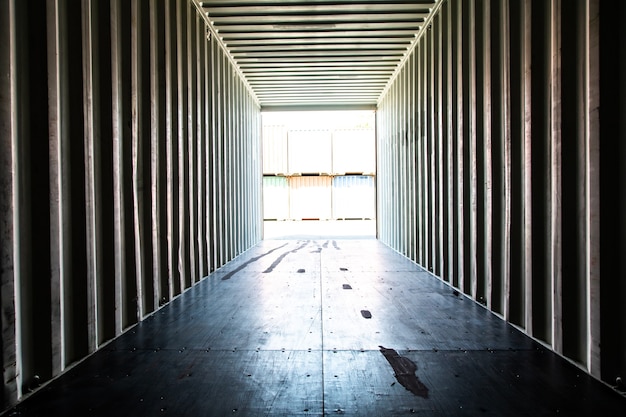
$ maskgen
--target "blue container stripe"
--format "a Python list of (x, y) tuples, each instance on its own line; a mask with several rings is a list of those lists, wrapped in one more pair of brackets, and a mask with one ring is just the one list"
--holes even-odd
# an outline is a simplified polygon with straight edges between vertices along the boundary
[(333, 187), (339, 188), (348, 187), (374, 187), (375, 182), (373, 176), (355, 175), (349, 175), (345, 176), (337, 176), (333, 178)]

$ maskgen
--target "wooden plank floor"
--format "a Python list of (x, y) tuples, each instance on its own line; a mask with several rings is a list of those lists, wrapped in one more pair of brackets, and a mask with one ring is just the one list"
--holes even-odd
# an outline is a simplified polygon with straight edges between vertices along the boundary
[(11, 416), (266, 416), (326, 415), (383, 416), (416, 414), (426, 416), (626, 416), (625, 398), (535, 342), (376, 240), (320, 240), (272, 240), (263, 242), (219, 270), (162, 309), (6, 413)]

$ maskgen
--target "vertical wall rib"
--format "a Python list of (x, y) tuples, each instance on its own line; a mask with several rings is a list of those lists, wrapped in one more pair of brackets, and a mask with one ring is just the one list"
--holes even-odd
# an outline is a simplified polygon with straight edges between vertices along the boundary
[[(623, 302), (624, 288), (624, 222), (620, 213), (624, 206), (624, 138), (624, 62), (625, 31), (619, 21), (624, 18), (625, 6), (601, 8), (598, 0), (578, 0), (566, 5), (560, 0), (537, 2), (529, 0), (444, 0), (380, 102), (377, 114), (379, 216), (378, 233), (380, 240), (413, 259), (455, 287), (596, 376), (610, 383), (625, 374)], [(608, 39), (620, 45), (619, 51), (598, 46)], [(399, 146), (398, 135), (408, 135), (406, 142), (416, 147)], [(600, 17), (610, 23), (601, 26)]]
[(207, 238), (207, 230), (206, 225), (207, 221), (206, 200), (207, 195), (206, 182), (207, 157), (206, 152), (206, 131), (208, 127), (206, 116), (206, 96), (205, 92), (206, 86), (205, 61), (206, 45), (207, 41), (206, 36), (206, 30), (200, 16), (193, 12), (192, 15), (195, 20), (195, 33), (193, 33), (197, 47), (197, 58), (194, 63), (198, 81), (195, 86), (197, 98), (196, 127), (197, 170), (195, 174), (197, 179), (197, 194), (195, 202), (197, 213), (196, 235), (198, 251), (198, 270), (197, 277), (202, 278), (208, 275), (207, 256), (207, 250), (206, 246)]
[[(2, 316), (3, 408), (9, 407), (23, 396), (95, 350), (252, 245), (260, 239), (260, 109), (210, 33), (196, 4), (188, 0), (153, 2), (146, 0), (84, 0), (72, 6), (65, 0), (27, 2), (2, 0), (0, 4), (0, 41), (7, 46), (0, 53), (0, 235), (0, 288)], [(222, 85), (221, 100), (214, 100), (215, 83)], [(223, 220), (221, 229), (211, 229), (216, 216)], [(222, 197), (217, 200), (212, 192), (218, 188)]]
[[(581, 1), (578, 9), (579, 14), (577, 21), (583, 35), (579, 39), (578, 50), (583, 64), (582, 77), (582, 86), (585, 99), (581, 108), (585, 122), (585, 136), (584, 169), (585, 193), (583, 197), (585, 208), (583, 226), (585, 227), (584, 242), (581, 247), (584, 252), (585, 284), (585, 290), (580, 293), (586, 298), (587, 322), (585, 345), (587, 366), (592, 375), (612, 382), (611, 375), (602, 374), (601, 369), (602, 356), (601, 345), (601, 256), (600, 252), (601, 242), (601, 181), (600, 168), (601, 152), (600, 135), (601, 131), (600, 118), (601, 75), (600, 70), (600, 0)], [(622, 120), (623, 126), (618, 130), (619, 142), (623, 144), (626, 134), (626, 123)], [(622, 355), (623, 361), (621, 366), (616, 367), (618, 373), (622, 375), (626, 374), (626, 355)], [(622, 57), (621, 74), (626, 70), (626, 54), (621, 47), (620, 52)], [(623, 320), (616, 324), (616, 333), (622, 334), (626, 333)], [(621, 35), (620, 42), (622, 46), (626, 45), (626, 31), (620, 24)], [(626, 7), (621, 5), (621, 18), (626, 17)], [(626, 351), (626, 344), (621, 342), (621, 352)], [(626, 289), (625, 281), (622, 277), (622, 290)], [(622, 94), (626, 91), (621, 79)], [(589, 298), (584, 296), (588, 292)]]
[(435, 123), (434, 124), (435, 117), (434, 113), (436, 100), (434, 92), (434, 84), (435, 80), (434, 65), (433, 41), (434, 37), (432, 23), (426, 35), (426, 46), (424, 50), (425, 86), (424, 90), (425, 96), (425, 103), (428, 103), (425, 112), (425, 122), (426, 126), (424, 143), (426, 160), (425, 164), (426, 168), (426, 173), (424, 178), (426, 182), (427, 200), (425, 209), (428, 217), (427, 222), (427, 232), (425, 237), (428, 250), (427, 260), (428, 268), (433, 273), (436, 260), (436, 229), (435, 225), (436, 209), (436, 205), (435, 201), (436, 195), (436, 183), (434, 163)]
[(69, 112), (67, 89), (68, 77), (67, 66), (63, 58), (67, 53), (67, 13), (65, 1), (47, 3), (48, 23), (48, 72), (52, 81), (49, 86), (49, 116), (50, 188), (51, 203), (50, 208), (51, 277), (51, 322), (52, 344), (52, 372), (58, 373), (64, 370), (66, 361), (65, 352), (66, 341), (64, 336), (65, 326), (65, 291), (71, 270), (68, 266), (70, 262), (71, 235), (69, 201), (70, 195), (69, 177), (70, 173), (69, 156), (69, 136), (68, 132)]
[(166, 126), (165, 99), (165, 32), (164, 5), (161, 1), (149, 8), (149, 37), (150, 59), (150, 98), (150, 167), (151, 223), (152, 257), (153, 297), (152, 302), (155, 309), (169, 299), (169, 285), (167, 266), (167, 218), (166, 214), (167, 200), (167, 189), (165, 137)]
[(510, 310), (509, 295), (511, 291), (511, 280), (510, 276), (511, 266), (510, 254), (511, 250), (511, 124), (510, 42), (509, 0), (504, 0), (493, 3), (493, 12), (491, 40), (493, 57), (491, 65), (493, 77), (492, 92), (492, 119), (491, 128), (493, 160), (492, 175), (493, 181), (492, 185), (493, 195), (492, 203), (493, 233), (492, 258), (487, 260), (492, 263), (493, 275), (491, 297), (491, 305), (494, 310), (510, 320)]
[(462, 0), (449, 3), (452, 5), (453, 21), (452, 33), (453, 39), (452, 51), (453, 55), (453, 97), (457, 97), (453, 105), (452, 122), (455, 126), (453, 141), (456, 145), (453, 150), (454, 178), (454, 186), (455, 228), (455, 251), (456, 273), (452, 282), (464, 292), (466, 287), (464, 276), (465, 272), (465, 239), (466, 229), (464, 221), (464, 213), (465, 201), (463, 197), (464, 183), (467, 179), (463, 176), (464, 168), (463, 150), (465, 145), (465, 139), (463, 135), (465, 120), (464, 115), (463, 84), (464, 86), (462, 67), (463, 60), (462, 31)]
[(100, 130), (100, 101), (99, 48), (99, 38), (96, 5), (93, 1), (87, 0), (83, 4), (82, 10), (83, 68), (83, 84), (85, 168), (86, 220), (87, 277), (88, 339), (88, 348), (90, 352), (97, 348), (99, 341), (99, 315), (100, 310), (97, 295), (101, 288), (102, 272), (102, 252), (101, 197), (100, 148), (101, 141)]
[(454, 172), (453, 163), (453, 131), (454, 127), (452, 121), (453, 102), (452, 61), (452, 31), (451, 4), (447, 2), (442, 5), (440, 18), (442, 27), (442, 40), (440, 48), (442, 59), (442, 108), (441, 117), (443, 125), (442, 129), (443, 175), (442, 179), (444, 192), (443, 199), (443, 255), (444, 263), (441, 278), (451, 284), (455, 275), (455, 270), (454, 221), (454, 187), (455, 181), (453, 176)]
[[(602, 319), (600, 333), (601, 346), (600, 361), (602, 379), (614, 384), (616, 378), (626, 376), (626, 307), (623, 301), (626, 297), (626, 221), (623, 214), (626, 209), (626, 195), (623, 191), (626, 183), (626, 119), (623, 115), (626, 110), (626, 28), (623, 23), (626, 18), (626, 4), (622, 2), (608, 2), (588, 1), (589, 19), (587, 24), (589, 47), (589, 91), (593, 94), (589, 109), (593, 120), (599, 116), (599, 162), (597, 166), (590, 165), (590, 179), (599, 176), (599, 197), (600, 213), (590, 213), (591, 226), (599, 223), (601, 255), (599, 265), (603, 276), (591, 275), (600, 281), (589, 280), (594, 302), (598, 302)], [(598, 125), (590, 126), (591, 138), (597, 133)], [(591, 241), (590, 249), (594, 249), (597, 242)], [(597, 317), (592, 317), (591, 323), (597, 323)], [(599, 47), (599, 61), (592, 61), (597, 56)], [(599, 76), (599, 91), (595, 82)], [(592, 350), (596, 356), (599, 347)], [(599, 30), (599, 43), (597, 34), (593, 30)], [(588, 237), (598, 237), (595, 233)], [(597, 100), (600, 93), (601, 103)], [(593, 364), (599, 365), (596, 359)], [(599, 22), (597, 11), (599, 6)]]
[(168, 271), (170, 286), (169, 299), (181, 293), (181, 274), (179, 268), (179, 211), (178, 160), (178, 94), (176, 93), (178, 85), (177, 54), (178, 47), (177, 40), (177, 1), (167, 1), (165, 5), (165, 36), (166, 40), (165, 57), (166, 97), (166, 137), (167, 191), (168, 198), (167, 203), (167, 230), (168, 252)]
[(208, 82), (207, 94), (208, 93), (207, 101), (210, 107), (208, 116), (210, 121), (209, 128), (208, 159), (209, 169), (207, 174), (209, 202), (209, 209), (210, 213), (209, 217), (210, 223), (209, 231), (210, 271), (214, 270), (218, 267), (217, 256), (219, 248), (216, 240), (217, 234), (217, 223), (216, 180), (217, 176), (216, 157), (216, 138), (217, 126), (216, 113), (215, 109), (217, 104), (216, 100), (215, 83), (215, 50), (217, 46), (216, 40), (209, 34), (209, 43), (207, 53), (207, 71), (210, 75)]
[(511, 26), (510, 35), (510, 87), (511, 127), (511, 236), (509, 301), (511, 322), (525, 328), (528, 333), (532, 332), (532, 214), (531, 139), (531, 123), (533, 110), (531, 106), (531, 82), (532, 78), (531, 67), (531, 2), (527, 0), (510, 0), (509, 21)]
[(444, 158), (444, 146), (443, 117), (439, 116), (443, 113), (443, 83), (444, 81), (442, 43), (443, 43), (443, 15), (438, 15), (434, 17), (432, 30), (433, 36), (432, 56), (434, 71), (434, 88), (433, 93), (434, 99), (433, 124), (434, 138), (433, 167), (436, 180), (435, 185), (435, 214), (434, 219), (435, 223), (434, 232), (434, 250), (436, 257), (434, 264), (433, 271), (436, 275), (446, 277), (445, 268), (444, 250), (447, 235), (444, 231), (444, 224), (445, 220), (444, 209), (445, 204), (444, 199), (444, 189), (445, 185), (444, 174), (445, 167)]
[[(9, 70), (10, 92), (8, 105), (11, 115), (9, 121), (11, 147), (0, 152), (11, 155), (12, 196), (8, 196), (12, 213), (12, 235), (7, 242), (12, 245), (14, 302), (8, 306), (9, 318), (15, 310), (14, 335), (6, 335), (15, 342), (15, 382), (9, 382), (19, 396), (38, 384), (35, 374), (48, 379), (52, 371), (51, 321), (50, 242), (50, 208), (49, 147), (48, 142), (41, 139), (48, 136), (48, 99), (37, 97), (39, 92), (48, 90), (47, 70), (46, 13), (45, 5), (27, 4), (20, 2), (10, 2), (8, 12), (9, 20)], [(22, 23), (27, 16), (31, 19), (27, 24)], [(8, 363), (9, 370), (14, 367)], [(5, 348), (12, 349), (8, 344)]]
[(476, 5), (476, 51), (477, 55), (476, 62), (476, 112), (477, 116), (476, 129), (476, 157), (477, 199), (476, 242), (477, 286), (476, 299), (488, 307), (492, 309), (492, 297), (493, 275), (492, 261), (493, 257), (492, 243), (493, 233), (492, 194), (493, 188), (492, 155), (492, 79), (491, 64), (492, 56), (491, 33), (491, 2), (487, 0), (477, 0)]
[(188, 116), (188, 95), (187, 80), (188, 76), (187, 69), (188, 63), (187, 52), (187, 0), (176, 0), (176, 33), (177, 53), (176, 57), (177, 67), (177, 124), (178, 128), (177, 147), (178, 187), (178, 217), (179, 231), (178, 262), (178, 266), (181, 292), (190, 285), (191, 281), (189, 239), (189, 207), (188, 203), (189, 177), (188, 135), (189, 131)]
[(111, 0), (111, 45), (112, 99), (111, 106), (112, 110), (113, 184), (114, 225), (113, 229), (115, 254), (114, 266), (115, 272), (114, 286), (115, 296), (114, 304), (115, 314), (115, 335), (120, 334), (124, 327), (124, 314), (127, 309), (122, 290), (125, 284), (126, 276), (126, 267), (124, 229), (125, 218), (122, 214), (124, 206), (123, 177), (124, 172), (122, 163), (123, 147), (123, 120), (121, 116), (123, 104), (122, 93), (122, 54), (120, 48), (122, 44), (121, 38), (122, 34), (121, 27), (121, 0)]
[[(152, 277), (152, 269), (150, 243), (146, 222), (146, 207), (150, 208), (150, 199), (146, 199), (146, 185), (150, 183), (150, 174), (146, 178), (145, 171), (146, 159), (144, 155), (151, 149), (146, 141), (149, 125), (146, 121), (146, 116), (150, 110), (145, 100), (145, 96), (147, 80), (145, 76), (146, 38), (144, 34), (148, 16), (143, 14), (142, 0), (134, 0), (131, 4), (131, 74), (132, 150), (133, 224), (135, 256), (137, 299), (137, 308), (138, 320), (151, 310), (150, 290), (147, 286), (148, 282)], [(148, 163), (148, 171), (151, 165)]]
[(15, 4), (9, 0), (2, 0), (0, 4), (0, 41), (7, 46), (0, 51), (0, 145), (2, 150), (0, 157), (0, 235), (2, 241), (0, 248), (0, 297), (4, 313), (2, 317), (2, 335), (3, 389), (2, 406), (9, 404), (19, 395), (18, 388), (17, 345), (17, 301), (15, 297), (16, 283), (16, 227), (15, 186), (16, 182), (14, 164), (16, 150), (17, 132), (14, 126), (14, 116), (16, 112), (11, 111), (16, 95), (13, 91), (16, 87), (15, 72), (12, 68), (15, 64)]
[(188, 99), (188, 114), (187, 118), (188, 126), (188, 165), (189, 187), (187, 195), (189, 207), (189, 214), (188, 218), (189, 224), (188, 236), (189, 242), (190, 276), (192, 284), (199, 280), (199, 254), (197, 221), (198, 217), (198, 180), (197, 176), (198, 154), (197, 137), (198, 133), (197, 118), (197, 109), (198, 105), (197, 88), (198, 83), (197, 74), (198, 48), (196, 42), (196, 36), (195, 32), (196, 24), (196, 16), (194, 6), (190, 3), (186, 3), (187, 25), (187, 67), (188, 75), (187, 79)]

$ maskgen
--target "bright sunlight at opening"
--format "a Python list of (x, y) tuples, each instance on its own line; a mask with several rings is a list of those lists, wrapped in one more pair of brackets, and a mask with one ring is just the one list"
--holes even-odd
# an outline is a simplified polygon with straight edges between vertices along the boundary
[(352, 237), (375, 237), (376, 198), (375, 115), (373, 111), (320, 111), (298, 112), (263, 112), (263, 189), (264, 239), (289, 238)]

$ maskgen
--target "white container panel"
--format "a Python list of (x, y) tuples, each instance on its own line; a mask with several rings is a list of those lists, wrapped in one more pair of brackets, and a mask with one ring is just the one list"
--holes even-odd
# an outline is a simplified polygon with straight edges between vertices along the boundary
[(373, 129), (362, 130), (337, 130), (333, 132), (333, 173), (339, 175), (354, 173), (370, 175), (375, 173), (376, 168), (375, 145), (375, 133)]
[(288, 170), (291, 175), (298, 174), (330, 174), (332, 171), (332, 136), (330, 131), (318, 130), (320, 131), (288, 131)]
[(263, 206), (264, 210), (263, 217), (266, 220), (285, 220), (289, 219), (289, 185), (286, 177), (268, 176), (270, 177), (263, 177)]
[(375, 177), (371, 176), (338, 176), (333, 178), (332, 188), (333, 194), (333, 219), (374, 219), (376, 207), (375, 186)]
[(327, 220), (332, 218), (332, 202), (331, 177), (325, 176), (307, 176), (303, 177), (289, 177), (290, 203), (290, 210), (291, 218), (295, 220), (312, 219)]
[(263, 173), (272, 175), (277, 174), (283, 175), (287, 173), (288, 169), (287, 157), (288, 157), (287, 148), (287, 131), (284, 125), (265, 125), (263, 128)]

